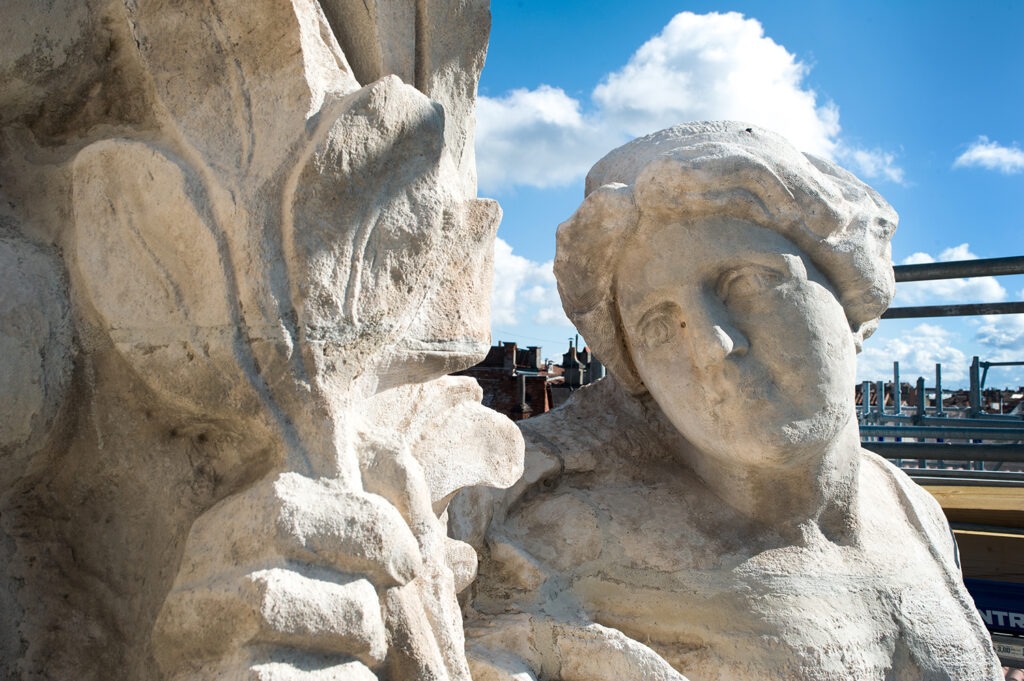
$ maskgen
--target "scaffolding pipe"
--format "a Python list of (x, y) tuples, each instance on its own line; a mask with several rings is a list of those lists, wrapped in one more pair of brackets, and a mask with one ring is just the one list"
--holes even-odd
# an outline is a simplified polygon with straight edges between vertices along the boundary
[(921, 426), (937, 426), (944, 427), (949, 426), (987, 428), (1019, 428), (1024, 427), (1024, 421), (1018, 415), (982, 415), (978, 418), (964, 418), (952, 417), (948, 415), (940, 418), (932, 416), (919, 417), (915, 415), (906, 415), (887, 414), (879, 420), (887, 424), (900, 424), (904, 423)]
[(979, 356), (974, 356), (970, 367), (969, 376), (969, 392), (968, 397), (970, 410), (968, 415), (972, 418), (976, 417), (981, 411), (982, 407), (981, 388), (979, 369)]
[(862, 437), (905, 437), (934, 439), (938, 438), (950, 440), (968, 440), (977, 439), (1007, 441), (1024, 441), (1024, 428), (968, 428), (958, 427), (865, 425), (860, 427), (860, 433)]
[(1024, 313), (1024, 302), (1000, 302), (998, 303), (982, 303), (900, 307), (890, 308), (882, 314), (881, 319), (897, 319), (937, 317), (1018, 314)]
[(968, 428), (973, 427), (987, 429), (1019, 428), (1024, 427), (1024, 420), (1012, 415), (1007, 415), (1002, 418), (991, 414), (988, 418), (958, 418), (946, 416), (941, 418), (932, 416), (925, 417), (916, 425), (927, 426), (938, 426), (943, 427), (952, 425), (957, 427)]
[(906, 473), (918, 481), (922, 478), (928, 478), (950, 480), (984, 480), (1008, 482), (1012, 482), (1018, 485), (1024, 483), (1024, 473), (1007, 471), (989, 471), (959, 470), (916, 469), (904, 469)]
[(917, 423), (926, 416), (926, 407), (925, 382), (923, 377), (918, 377), (916, 385), (917, 395), (917, 413), (913, 422)]
[(902, 412), (901, 404), (902, 400), (902, 392), (900, 380), (899, 362), (894, 360), (893, 365), (894, 407), (894, 413), (899, 416)]
[(958, 471), (950, 470), (942, 471), (931, 469), (918, 469), (908, 468), (903, 469), (914, 481), (923, 486), (949, 485), (954, 486), (1012, 487), (1019, 488), (1024, 487), (1024, 478), (1013, 476), (1007, 473), (1000, 475), (998, 471), (986, 471), (982, 473), (964, 470)]
[(903, 282), (933, 280), (980, 276), (994, 276), (1024, 274), (1024, 256), (1010, 257), (909, 265), (894, 266), (895, 282)]
[(1003, 462), (1024, 463), (1024, 445), (1014, 444), (966, 444), (887, 442), (863, 442), (862, 447), (874, 452), (887, 459), (911, 458), (953, 461)]
[(979, 363), (982, 370), (979, 386), (983, 390), (985, 385), (989, 368), (993, 366), (1024, 366), (1024, 362), (1018, 361), (996, 362), (991, 362), (988, 361)]

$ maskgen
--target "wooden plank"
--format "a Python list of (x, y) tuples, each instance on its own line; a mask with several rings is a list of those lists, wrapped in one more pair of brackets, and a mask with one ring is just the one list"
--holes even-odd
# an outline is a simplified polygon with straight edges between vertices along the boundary
[(1024, 487), (999, 487), (940, 485), (929, 485), (924, 488), (937, 499), (950, 522), (960, 522), (1003, 526), (1013, 528), (1024, 528)]
[(965, 577), (1010, 582), (1024, 583), (1024, 536), (991, 532), (984, 532), (955, 530), (954, 532), (960, 552), (961, 566)]
[(948, 520), (952, 523), (967, 523), (981, 525), (999, 526), (1018, 529), (1024, 529), (1024, 512), (1013, 511), (980, 510), (966, 509), (950, 509), (945, 511)]
[(943, 509), (960, 509), (1014, 511), (1024, 512), (1024, 488), (1018, 487), (1001, 487), (941, 485), (934, 485), (925, 487), (939, 502)]

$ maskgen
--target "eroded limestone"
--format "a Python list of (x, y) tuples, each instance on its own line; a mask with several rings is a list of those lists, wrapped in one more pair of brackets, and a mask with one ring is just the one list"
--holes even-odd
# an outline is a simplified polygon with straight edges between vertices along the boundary
[(479, 389), (444, 374), (471, 365), (487, 351), (492, 242), (500, 213), (495, 202), (476, 199), (472, 111), (490, 23), (486, 1), (354, 2), (334, 0), (41, 3), (17, 0), (5, 6), (0, 45), (0, 199), (0, 457), (0, 606), (0, 678), (273, 679), (469, 678), (457, 594), (477, 573), (472, 547), (445, 536), (446, 503), (463, 485), (511, 485), (521, 474), (521, 436), (512, 425), (479, 405)]

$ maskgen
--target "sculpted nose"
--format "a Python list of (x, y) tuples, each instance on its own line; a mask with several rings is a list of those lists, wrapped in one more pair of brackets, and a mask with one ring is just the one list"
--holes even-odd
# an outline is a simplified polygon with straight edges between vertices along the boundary
[(718, 359), (723, 359), (730, 356), (742, 356), (746, 354), (749, 349), (749, 342), (746, 336), (737, 328), (727, 323), (713, 325), (714, 349)]

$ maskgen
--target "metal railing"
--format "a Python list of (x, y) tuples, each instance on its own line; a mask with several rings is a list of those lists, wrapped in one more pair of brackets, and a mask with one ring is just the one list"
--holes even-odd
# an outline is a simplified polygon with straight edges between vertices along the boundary
[[(916, 404), (903, 405), (898, 362), (894, 362), (892, 391), (887, 391), (884, 382), (864, 382), (861, 388), (862, 404), (858, 414), (863, 446), (895, 462), (916, 477), (928, 477), (929, 483), (947, 481), (956, 483), (1024, 485), (1024, 473), (997, 470), (1004, 464), (1024, 464), (1024, 416), (986, 413), (983, 393), (989, 367), (1024, 366), (1024, 362), (990, 362), (974, 357), (971, 366), (966, 408), (945, 410), (941, 365), (936, 365), (935, 386), (926, 386), (924, 377), (916, 380)], [(1024, 274), (1024, 256), (1003, 258), (896, 266), (894, 272), (897, 283), (968, 277)], [(888, 319), (1024, 313), (1024, 302), (892, 307), (881, 318)], [(948, 470), (949, 462), (957, 462), (968, 470)], [(887, 395), (892, 399), (891, 411), (884, 407)], [(928, 392), (934, 393), (934, 405), (928, 405)], [(871, 406), (872, 386), (876, 405)], [(917, 467), (905, 466), (912, 461)]]
[[(908, 469), (908, 474), (919, 475), (947, 468), (950, 462), (958, 462), (969, 470), (988, 474), (986, 478), (1010, 480), (998, 470), (1002, 464), (1024, 464), (1024, 414), (988, 414), (983, 409), (981, 368), (986, 364), (975, 357), (971, 366), (971, 389), (967, 390), (968, 405), (959, 409), (943, 405), (945, 392), (942, 387), (941, 365), (936, 365), (935, 386), (927, 386), (923, 377), (919, 377), (913, 389), (916, 394), (915, 403), (904, 406), (902, 385), (899, 381), (899, 362), (894, 362), (893, 383), (888, 386), (881, 381), (863, 383), (861, 389), (862, 403), (858, 415), (862, 445)], [(892, 409), (886, 409), (886, 398), (891, 399)], [(998, 464), (986, 470), (986, 463)], [(912, 460), (917, 466), (907, 466)]]
[[(993, 495), (993, 487), (1024, 488), (1024, 414), (1004, 414), (1001, 391), (999, 414), (989, 414), (984, 408), (984, 387), (990, 366), (1022, 366), (1024, 362), (983, 362), (976, 356), (972, 359), (966, 408), (945, 408), (941, 366), (936, 364), (933, 407), (928, 404), (928, 388), (923, 377), (917, 379), (915, 403), (904, 412), (898, 362), (894, 363), (892, 413), (885, 413), (885, 385), (880, 380), (876, 385), (876, 407), (871, 409), (871, 383), (862, 384), (862, 409), (859, 415), (862, 445), (899, 465), (920, 484), (930, 486), (981, 487), (979, 499)], [(894, 267), (897, 282), (920, 281), (964, 277), (1024, 274), (1024, 257), (1004, 258)], [(883, 319), (1024, 313), (1024, 302), (895, 307), (883, 314)], [(967, 579), (968, 587), (983, 617), (1012, 608), (1012, 594), (1024, 595), (1024, 589), (1018, 585)], [(1024, 640), (986, 619), (996, 649), (1004, 664), (1024, 665)], [(975, 529), (1005, 535), (1009, 532), (1023, 533), (1018, 521), (1007, 520), (1007, 515), (983, 516), (1001, 525), (975, 525)], [(946, 469), (949, 461), (960, 462), (967, 470)], [(1017, 471), (1001, 470), (1004, 465), (1013, 465)], [(903, 466), (908, 460), (916, 463), (916, 467)], [(953, 493), (960, 496), (965, 490), (957, 489)], [(1014, 489), (1009, 495), (1024, 494)], [(1001, 526), (1017, 524), (1017, 528)]]
[[(935, 280), (980, 276), (996, 276), (1024, 274), (1024, 256), (897, 266), (893, 267), (896, 283)], [(898, 307), (889, 309), (881, 316), (884, 319), (987, 315), (1010, 314), (1024, 313), (1024, 301), (1010, 302)]]

